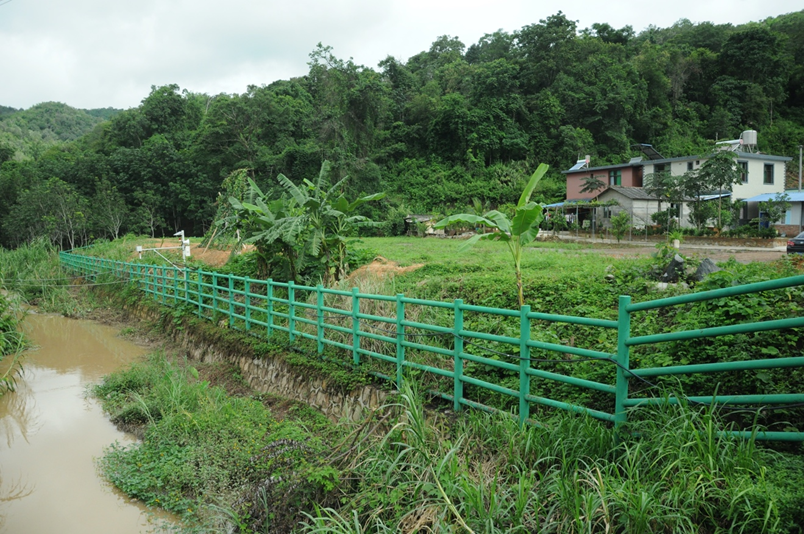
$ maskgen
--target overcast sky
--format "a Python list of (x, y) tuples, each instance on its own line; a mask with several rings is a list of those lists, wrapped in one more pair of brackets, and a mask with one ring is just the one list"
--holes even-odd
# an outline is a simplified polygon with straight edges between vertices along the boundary
[(561, 10), (582, 29), (603, 21), (617, 28), (630, 24), (637, 33), (649, 26), (667, 27), (680, 19), (738, 24), (800, 10), (801, 0), (684, 0), (641, 2), (618, 0), (567, 0), (547, 3), (536, 0), (223, 0), (0, 0), (0, 104), (22, 109), (44, 101), (58, 101), (80, 108), (134, 108), (148, 95), (151, 86), (173, 83), (198, 93), (243, 93), (249, 85), (261, 85), (307, 73), (308, 55), (319, 42), (333, 47), (335, 56), (377, 69), (377, 63), (389, 55), (404, 61), (425, 49), (440, 35), (457, 36), (468, 47), (485, 34), (501, 29), (510, 33)]

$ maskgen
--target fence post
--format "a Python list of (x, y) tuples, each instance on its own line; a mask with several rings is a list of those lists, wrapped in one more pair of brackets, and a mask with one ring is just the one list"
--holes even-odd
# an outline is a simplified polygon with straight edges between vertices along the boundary
[(198, 317), (204, 317), (202, 299), (203, 289), (202, 282), (203, 284), (202, 275), (203, 272), (200, 268), (197, 272), (198, 276), (197, 284), (198, 288)]
[(233, 329), (234, 323), (234, 275), (229, 273), (228, 277), (229, 305), (229, 327)]
[(317, 353), (322, 355), (324, 347), (323, 338), (324, 340), (324, 318), (323, 314), (324, 298), (323, 289), (321, 284), (316, 286), (317, 305), (316, 309), (317, 313)]
[(212, 275), (212, 320), (217, 322), (217, 289), (218, 285), (217, 280), (217, 272), (213, 270)]
[(461, 334), (464, 320), (462, 307), (463, 303), (462, 299), (454, 299), (454, 371), (453, 408), (456, 412), (461, 410), (462, 406), (461, 402), (463, 398), (463, 376), (464, 364), (462, 356), (464, 345), (464, 341)]
[(250, 303), (250, 281), (248, 276), (246, 276), (244, 282), (244, 290), (245, 326), (245, 330), (250, 331), (251, 308)]
[(269, 339), (272, 335), (273, 329), (273, 281), (269, 278), (267, 281), (267, 287), (266, 291), (267, 301), (266, 309), (267, 315), (266, 321), (267, 325), (267, 336)]
[(520, 309), (520, 323), (519, 378), (520, 382), (519, 393), (519, 416), (520, 426), (523, 426), (529, 417), (529, 411), (530, 405), (526, 397), (530, 394), (530, 376), (527, 371), (530, 369), (530, 348), (527, 343), (530, 339), (530, 322), (528, 315), (532, 308), (528, 305), (523, 305)]
[(189, 291), (189, 274), (186, 266), (183, 271), (184, 273), (184, 299), (186, 305), (190, 302)]
[(175, 267), (173, 267), (173, 295), (174, 305), (177, 304), (178, 300), (178, 269)]
[(160, 297), (159, 296), (159, 292), (157, 271), (157, 267), (153, 266), (149, 272), (149, 281), (151, 289), (150, 293), (152, 298), (158, 302)]
[(397, 349), (396, 360), (396, 380), (398, 389), (401, 389), (402, 385), (405, 353), (405, 348), (403, 344), (405, 332), (405, 328), (402, 322), (405, 316), (405, 309), (403, 299), (404, 294), (396, 294), (396, 341)]
[(615, 408), (614, 419), (615, 429), (627, 421), (627, 416), (625, 402), (628, 397), (628, 382), (627, 369), (629, 369), (629, 348), (626, 343), (630, 337), (630, 314), (627, 309), (631, 301), (631, 296), (620, 295), (618, 305), (618, 346), (616, 358), (617, 366), (616, 375), (615, 398)]
[(360, 358), (359, 349), (360, 345), (359, 313), (359, 299), (358, 294), (360, 290), (356, 287), (352, 287), (352, 325), (353, 359), (353, 363), (356, 367), (360, 365)]
[(288, 281), (288, 325), (289, 339), (292, 343), (294, 341), (295, 311), (294, 301), (295, 297), (295, 290), (293, 281)]

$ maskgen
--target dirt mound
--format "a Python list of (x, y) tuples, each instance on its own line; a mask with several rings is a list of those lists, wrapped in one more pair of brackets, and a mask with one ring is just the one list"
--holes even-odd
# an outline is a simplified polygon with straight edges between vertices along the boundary
[(378, 278), (386, 278), (395, 276), (397, 274), (411, 272), (424, 266), (424, 264), (413, 264), (408, 266), (402, 267), (397, 263), (381, 256), (377, 256), (371, 263), (362, 266), (348, 275), (347, 279), (351, 280), (371, 277)]
[[(224, 249), (212, 246), (208, 248), (200, 247), (196, 244), (191, 244), (191, 258), (202, 262), (211, 267), (220, 267), (226, 264), (231, 255), (231, 247)], [(160, 253), (174, 261), (180, 260), (181, 256), (179, 247), (181, 246), (180, 240), (176, 238), (156, 238), (144, 240), (140, 245), (146, 248), (177, 247), (174, 249), (160, 250)], [(254, 245), (245, 245), (243, 251), (247, 252), (254, 249)], [(131, 259), (138, 258), (137, 252), (132, 252)], [(142, 254), (155, 254), (149, 251)]]

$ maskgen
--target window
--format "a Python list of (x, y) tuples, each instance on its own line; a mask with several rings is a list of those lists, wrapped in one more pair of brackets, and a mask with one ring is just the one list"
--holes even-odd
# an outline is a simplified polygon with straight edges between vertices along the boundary
[(774, 164), (764, 164), (764, 179), (763, 184), (774, 184)]
[(742, 161), (738, 162), (741, 172), (741, 182), (745, 184), (746, 183), (748, 183), (748, 162)]
[(609, 185), (613, 185), (620, 186), (621, 184), (621, 170), (612, 170), (610, 171), (609, 172)]
[(654, 167), (654, 171), (655, 173), (664, 172), (668, 169), (666, 169), (666, 164), (655, 164)]
[(690, 161), (688, 162), (687, 163), (687, 171), (692, 171), (693, 169), (693, 163), (694, 162)]

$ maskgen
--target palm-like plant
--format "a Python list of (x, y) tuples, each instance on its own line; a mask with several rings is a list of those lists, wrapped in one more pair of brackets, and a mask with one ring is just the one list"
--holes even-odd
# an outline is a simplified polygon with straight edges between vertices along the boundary
[(482, 215), (466, 214), (459, 214), (446, 217), (435, 224), (434, 228), (443, 228), (454, 222), (463, 222), (475, 225), (481, 225), (493, 229), (492, 233), (475, 235), (461, 246), (461, 250), (465, 250), (481, 239), (503, 241), (507, 245), (512, 256), (516, 278), (519, 306), (524, 305), (523, 287), (521, 271), (521, 260), (523, 248), (528, 244), (534, 241), (538, 234), (540, 224), (544, 218), (542, 205), (529, 201), (536, 186), (550, 167), (542, 162), (533, 174), (522, 193), (515, 209), (514, 217), (510, 219), (504, 214), (496, 210), (489, 211)]
[(350, 202), (339, 190), (347, 176), (329, 187), (330, 163), (325, 161), (315, 182), (306, 179), (298, 186), (281, 173), (277, 178), (288, 196), (275, 200), (268, 200), (253, 180), (249, 179), (249, 188), (246, 194), (247, 201), (241, 201), (233, 197), (228, 198), (235, 214), (222, 220), (218, 224), (233, 222), (244, 231), (243, 241), (255, 244), (263, 262), (269, 263), (268, 253), (278, 248), (287, 260), (290, 279), (296, 280), (307, 254), (319, 260), (324, 266), (324, 285), (343, 276), (346, 270), (347, 236), (354, 227), (373, 224), (368, 218), (354, 213), (365, 202), (382, 199), (385, 193), (366, 195)]
[(309, 228), (310, 234), (307, 239), (309, 253), (322, 259), (324, 266), (324, 283), (328, 284), (331, 277), (330, 268), (335, 267), (334, 279), (338, 279), (345, 274), (346, 238), (350, 230), (357, 226), (373, 224), (368, 218), (354, 213), (358, 207), (367, 202), (383, 198), (385, 193), (367, 195), (350, 201), (338, 190), (349, 177), (345, 177), (328, 187), (331, 168), (329, 161), (324, 161), (316, 181), (303, 180), (303, 187), (298, 186), (281, 173), (278, 177), (278, 181), (296, 203), (303, 209), (298, 215), (280, 222), (276, 231), (281, 231), (284, 226)]
[(600, 175), (596, 176), (591, 174), (590, 176), (583, 178), (584, 185), (579, 192), (586, 193), (595, 193), (602, 189), (606, 187), (606, 183), (602, 180)]
[[(285, 259), (288, 279), (295, 280), (303, 262), (303, 249), (298, 244), (305, 228), (298, 223), (297, 216), (301, 210), (294, 199), (282, 198), (270, 201), (253, 180), (248, 179), (249, 187), (242, 202), (233, 196), (228, 198), (233, 210), (231, 214), (218, 221), (217, 225), (228, 225), (240, 231), (240, 242), (254, 244), (260, 264), (261, 275), (267, 274), (268, 265), (276, 262), (274, 257), (277, 253)], [(296, 224), (286, 224), (287, 221), (296, 221)]]

